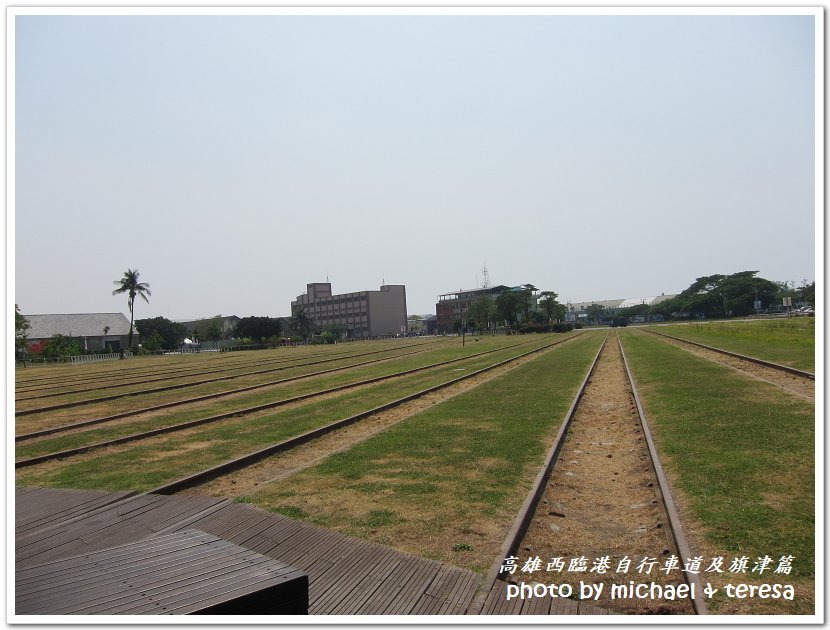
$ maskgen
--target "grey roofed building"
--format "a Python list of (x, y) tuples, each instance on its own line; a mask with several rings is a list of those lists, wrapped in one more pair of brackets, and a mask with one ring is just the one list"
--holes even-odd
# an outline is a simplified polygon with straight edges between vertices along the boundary
[(592, 305), (599, 305), (604, 307), (604, 317), (612, 317), (621, 309), (639, 305), (655, 305), (672, 298), (677, 294), (663, 294), (658, 296), (652, 296), (637, 298), (629, 298), (609, 300), (600, 300), (588, 302), (567, 303), (566, 321), (577, 321), (581, 319), (587, 318), (587, 309)]
[[(57, 334), (78, 338), (84, 338), (84, 345), (82, 349), (89, 351), (102, 350), (108, 345), (115, 351), (126, 348), (130, 329), (130, 321), (121, 313), (83, 313), (81, 314), (46, 314), (24, 315), (30, 326), (27, 335), (30, 347), (36, 351), (36, 347)], [(137, 330), (133, 327), (133, 339), (138, 336)], [(109, 327), (105, 337), (104, 333), (104, 327)]]

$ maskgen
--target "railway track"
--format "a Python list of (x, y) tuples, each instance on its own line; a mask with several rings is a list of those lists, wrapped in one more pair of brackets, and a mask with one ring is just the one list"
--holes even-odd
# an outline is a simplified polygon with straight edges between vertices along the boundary
[(815, 401), (815, 374), (780, 364), (687, 340), (670, 335), (642, 328), (636, 328), (637, 332), (645, 333), (656, 336), (666, 342), (697, 355), (739, 371), (755, 379), (777, 386), (794, 395), (805, 400)]
[[(122, 367), (121, 364), (105, 363), (103, 368), (95, 369), (88, 369), (81, 373), (64, 373), (57, 375), (40, 376), (29, 378), (24, 378), (17, 374), (16, 385), (17, 391), (24, 391), (33, 390), (43, 386), (52, 387), (70, 386), (77, 383), (93, 382), (102, 378), (112, 379), (133, 378), (137, 376), (146, 376), (184, 373), (200, 369), (198, 365), (182, 366), (154, 366), (137, 369), (130, 365), (128, 360), (127, 367)], [(262, 355), (271, 354), (268, 350), (258, 356), (259, 360), (251, 360), (251, 356), (237, 356), (237, 353), (208, 354), (210, 361), (226, 367), (234, 365), (247, 365), (271, 361), (276, 359), (261, 359)], [(330, 354), (323, 352), (303, 353), (303, 358), (311, 358)], [(196, 358), (196, 354), (184, 355), (189, 359)], [(283, 357), (284, 360), (294, 360), (298, 357)], [(78, 366), (72, 366), (72, 372), (79, 370)], [(89, 368), (96, 364), (86, 364), (82, 367)], [(182, 357), (174, 357), (174, 362)]]
[(581, 336), (577, 334), (545, 344), (460, 376), (339, 420), (327, 424), (293, 437), (232, 459), (201, 471), (162, 485), (146, 492), (151, 493), (170, 494), (193, 488), (253, 465), (273, 455), (286, 452), (337, 430), (378, 415), (438, 391), (448, 389), (460, 383), (503, 368), (514, 367), (529, 359), (533, 355), (546, 351)]
[[(309, 379), (328, 374), (332, 374), (373, 364), (410, 356), (424, 351), (424, 349), (419, 349), (414, 351), (347, 365), (284, 378), (233, 389), (168, 402), (151, 406), (65, 424), (16, 435), (15, 442), (22, 442), (46, 436), (80, 429), (86, 427), (114, 421), (184, 405), (200, 403), (225, 397), (281, 385), (286, 383)], [(528, 342), (521, 343), (469, 355), (455, 360), (459, 361), (471, 357), (478, 356), (518, 346)]]
[[(15, 463), (15, 468), (23, 468), (92, 451), (197, 427), (234, 417), (241, 418), (291, 404), (394, 379), (452, 364), (476, 359), (486, 355), (522, 346), (533, 342), (522, 342), (517, 344), (476, 353), (463, 357), (441, 361), (410, 369), (386, 374), (300, 395), (289, 397), (263, 404), (229, 411), (115, 438), (113, 439), (18, 460)], [(75, 429), (92, 424), (111, 420), (111, 417), (63, 426), (63, 430)], [(17, 436), (16, 440), (57, 433), (60, 428), (55, 428), (25, 435)], [(228, 392), (179, 402), (184, 405), (195, 400), (218, 397)], [(253, 386), (232, 392), (245, 391), (266, 386), (268, 384)], [(286, 382), (307, 377), (293, 377), (278, 382)], [(348, 368), (340, 368), (324, 372), (340, 371)], [(365, 363), (376, 363), (380, 359)], [(160, 407), (173, 406), (171, 403)], [(144, 413), (146, 409), (136, 413)]]
[[(618, 335), (606, 338), (577, 393), (531, 489), (485, 579), (471, 613), (488, 614), (706, 614), (701, 587), (696, 575), (682, 571), (685, 560), (692, 557), (648, 428)], [(612, 584), (627, 585), (631, 582), (657, 584), (661, 593), (677, 593), (694, 588), (696, 599), (640, 599), (636, 597), (609, 598)], [(581, 597), (580, 580), (604, 587), (586, 600)], [(537, 583), (548, 586), (523, 599), (518, 594), (524, 583), (526, 596)], [(637, 568), (644, 557), (655, 561), (646, 575)], [(566, 583), (576, 587), (571, 594), (548, 589)], [(664, 573), (658, 568), (677, 559), (680, 567)], [(579, 558), (585, 566), (584, 573), (568, 571)], [(515, 568), (511, 573), (507, 559), (512, 557)], [(539, 557), (541, 565), (524, 563)]]
[[(253, 367), (271, 366), (267, 369), (230, 374), (225, 377), (176, 384), (184, 386), (196, 385), (271, 372), (290, 368), (361, 357), (398, 351), (402, 348), (388, 348), (386, 349), (356, 354), (317, 355), (317, 357), (303, 357), (318, 359), (304, 363), (294, 363), (292, 359), (282, 358), (268, 361), (244, 364), (212, 370), (193, 372), (182, 375), (167, 375), (151, 378), (143, 377), (142, 379), (125, 382), (43, 394), (35, 396), (15, 397), (16, 402), (20, 402), (65, 396), (81, 393), (126, 387), (148, 383), (169, 381), (210, 374), (220, 374)], [(432, 344), (411, 344), (406, 347), (419, 346), (427, 346)], [(142, 390), (135, 393), (148, 393), (155, 390)], [(134, 392), (124, 392), (122, 396), (131, 395)], [(22, 410), (20, 414), (27, 413), (31, 410)], [(318, 356), (327, 356), (319, 360)]]
[[(195, 370), (167, 370), (110, 377), (105, 375), (108, 385), (100, 385), (101, 375), (90, 381), (83, 380), (44, 387), (37, 387), (25, 389), (16, 388), (15, 402), (27, 401), (122, 387), (205, 375), (226, 373), (253, 367), (290, 365), (296, 361), (297, 357), (281, 357), (257, 361), (239, 361), (209, 370), (199, 369)], [(427, 347), (438, 344), (434, 342), (420, 342), (397, 347), (367, 352), (321, 353), (303, 356), (302, 359), (318, 359), (322, 357), (333, 360), (367, 356), (416, 347)], [(96, 382), (98, 385), (69, 390), (63, 389), (80, 383)], [(34, 396), (18, 396), (22, 393), (26, 394), (33, 391), (44, 392)], [(64, 391), (52, 392), (53, 389), (60, 389)]]
[[(101, 403), (128, 397), (157, 393), (236, 379), (281, 371), (298, 367), (303, 367), (347, 359), (350, 357), (336, 357), (302, 363), (294, 363), (262, 370), (257, 370), (225, 376), (173, 384), (163, 386), (125, 392), (99, 397), (73, 401), (40, 407), (19, 410), (15, 412), (15, 417), (20, 417), (70, 408)], [(356, 356), (364, 356), (395, 351), (389, 350), (376, 351)]]

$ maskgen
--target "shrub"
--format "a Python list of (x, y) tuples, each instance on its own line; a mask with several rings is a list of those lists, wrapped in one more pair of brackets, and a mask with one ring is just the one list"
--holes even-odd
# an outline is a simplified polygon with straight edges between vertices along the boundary
[(76, 356), (81, 354), (81, 345), (78, 339), (57, 334), (50, 338), (43, 347), (42, 352), (43, 356), (49, 358), (60, 358), (70, 356)]
[(522, 325), (518, 330), (519, 334), (536, 333), (543, 333), (550, 332), (551, 328), (549, 325), (543, 324), (538, 324), (528, 323)]

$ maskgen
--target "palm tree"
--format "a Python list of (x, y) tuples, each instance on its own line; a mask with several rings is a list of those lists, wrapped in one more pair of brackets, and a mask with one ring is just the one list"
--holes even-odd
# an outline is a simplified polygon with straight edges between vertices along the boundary
[(558, 294), (552, 291), (542, 291), (540, 294), (542, 298), (539, 303), (542, 307), (548, 319), (548, 324), (552, 323), (553, 316), (556, 311), (559, 304), (557, 301)]
[(534, 294), (538, 289), (533, 284), (526, 284), (521, 286), (520, 294), (522, 298), (524, 315), (525, 315), (525, 323), (528, 323), (530, 318), (529, 312), (532, 299)]
[(128, 307), (131, 315), (128, 342), (128, 347), (132, 349), (134, 302), (137, 295), (141, 297), (148, 303), (147, 295), (151, 295), (148, 284), (139, 282), (139, 274), (138, 270), (132, 270), (128, 269), (120, 280), (113, 281), (119, 287), (113, 291), (113, 295), (124, 293), (128, 293)]
[(291, 319), (291, 326), (294, 331), (304, 338), (307, 337), (314, 325), (312, 319), (307, 315), (302, 307), (298, 307), (295, 312), (293, 317)]

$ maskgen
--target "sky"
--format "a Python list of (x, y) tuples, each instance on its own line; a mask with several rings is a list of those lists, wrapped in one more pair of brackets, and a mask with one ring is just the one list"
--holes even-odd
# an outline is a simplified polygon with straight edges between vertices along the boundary
[(80, 16), (15, 16), (14, 187), (13, 299), (24, 313), (128, 312), (125, 296), (111, 294), (126, 269), (137, 269), (152, 291), (149, 304), (137, 301), (136, 316), (186, 319), (219, 315), (285, 316), (308, 283), (330, 281), (334, 293), (378, 289), (382, 282), (406, 285), (408, 313), (434, 313), (437, 295), (482, 285), (485, 264), (491, 285), (531, 284), (573, 302), (679, 293), (700, 276), (751, 270), (770, 280), (816, 279), (815, 47), (814, 16), (403, 16)]

